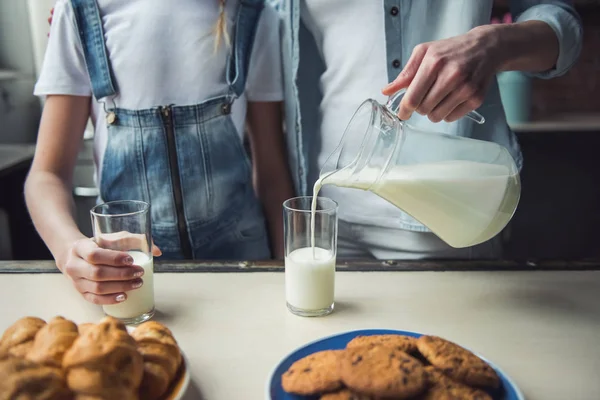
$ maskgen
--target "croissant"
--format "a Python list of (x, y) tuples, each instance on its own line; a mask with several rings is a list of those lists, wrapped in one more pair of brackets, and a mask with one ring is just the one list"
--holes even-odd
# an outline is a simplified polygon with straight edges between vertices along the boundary
[(94, 326), (94, 324), (92, 323), (82, 323), (84, 324), (79, 324), (78, 327), (79, 334), (84, 334), (86, 330)]
[(132, 332), (131, 336), (137, 341), (138, 347), (138, 351), (143, 355), (144, 363), (144, 374), (140, 389), (140, 394), (143, 399), (153, 400), (158, 399), (166, 392), (176, 376), (182, 360), (180, 349), (171, 331), (163, 325), (154, 321), (150, 321), (139, 326)]
[(0, 400), (26, 399), (47, 400), (67, 400), (72, 398), (72, 394), (67, 388), (63, 373), (59, 368), (43, 366), (22, 358), (10, 357), (0, 362)]
[(63, 357), (66, 352), (71, 346), (78, 336), (78, 329), (76, 324), (59, 316), (51, 320), (37, 332), (33, 344), (26, 357), (28, 360), (46, 365), (60, 368), (62, 365)]
[(63, 367), (66, 371), (67, 385), (75, 394), (77, 399), (90, 399), (107, 400), (118, 399), (127, 400), (138, 400), (138, 390), (143, 376), (143, 359), (136, 347), (136, 342), (128, 333), (124, 325), (119, 321), (110, 317), (106, 317), (98, 324), (86, 328), (66, 353), (63, 360)]
[(24, 317), (17, 321), (5, 331), (0, 341), (0, 360), (9, 356), (24, 358), (29, 351), (33, 344), (34, 339), (37, 333), (46, 323), (44, 320), (33, 317)]

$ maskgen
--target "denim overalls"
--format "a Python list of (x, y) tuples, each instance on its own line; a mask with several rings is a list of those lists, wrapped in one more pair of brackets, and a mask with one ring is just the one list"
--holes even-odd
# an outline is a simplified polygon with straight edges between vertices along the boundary
[(268, 259), (270, 254), (262, 208), (253, 191), (251, 176), (251, 165), (230, 115), (233, 101), (243, 93), (256, 29), (265, 0), (241, 0), (237, 11), (235, 32), (225, 73), (229, 87), (227, 93), (196, 105), (158, 105), (154, 108), (142, 110), (131, 110), (114, 107), (106, 108), (118, 91), (113, 76), (104, 38), (102, 21), (96, 0), (71, 0), (94, 96), (99, 101), (104, 100), (108, 135), (100, 179), (100, 193), (103, 201), (126, 200), (144, 200), (151, 204), (153, 240), (167, 259)]

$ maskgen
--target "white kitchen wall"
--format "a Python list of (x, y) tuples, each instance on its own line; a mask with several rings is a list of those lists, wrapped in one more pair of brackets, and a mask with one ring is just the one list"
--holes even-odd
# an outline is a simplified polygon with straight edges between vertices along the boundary
[(31, 37), (34, 64), (36, 76), (38, 76), (41, 69), (48, 41), (49, 26), (48, 22), (48, 18), (56, 0), (27, 0)]
[(41, 110), (39, 100), (32, 95), (36, 77), (31, 36), (27, 0), (0, 0), (0, 72), (0, 95), (0, 143), (31, 143), (35, 141)]

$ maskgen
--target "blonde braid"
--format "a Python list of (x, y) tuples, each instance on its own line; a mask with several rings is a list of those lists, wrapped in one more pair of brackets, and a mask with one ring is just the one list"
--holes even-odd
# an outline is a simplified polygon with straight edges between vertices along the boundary
[(225, 6), (226, 0), (219, 0), (219, 18), (214, 28), (213, 27), (213, 32), (216, 37), (214, 48), (214, 51), (217, 52), (222, 40), (224, 39), (226, 46), (230, 47), (230, 39), (227, 27), (227, 21), (225, 13)]

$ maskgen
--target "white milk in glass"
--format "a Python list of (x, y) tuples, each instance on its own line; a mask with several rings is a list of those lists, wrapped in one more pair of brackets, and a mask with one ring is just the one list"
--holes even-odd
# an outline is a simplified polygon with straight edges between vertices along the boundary
[(402, 165), (394, 166), (380, 178), (381, 170), (372, 168), (366, 168), (356, 172), (349, 167), (334, 172), (319, 179), (314, 186), (314, 197), (323, 185), (330, 184), (336, 186), (370, 190), (403, 210), (426, 226), (449, 245), (458, 248), (472, 246), (490, 239), (507, 225), (519, 199), (520, 183), (518, 175), (510, 173), (509, 168), (503, 165), (456, 160), (426, 164)]
[(320, 310), (330, 308), (334, 302), (335, 268), (336, 258), (332, 251), (317, 247), (305, 247), (292, 251), (285, 259), (286, 302), (297, 309), (308, 310)]
[(143, 314), (150, 312), (154, 307), (153, 267), (153, 258), (142, 252), (136, 251), (129, 251), (128, 254), (134, 259), (134, 265), (141, 266), (144, 270), (144, 274), (142, 278), (143, 284), (141, 288), (126, 292), (128, 297), (124, 302), (112, 305), (105, 305), (103, 308), (106, 314), (121, 319), (127, 319), (137, 317)]

